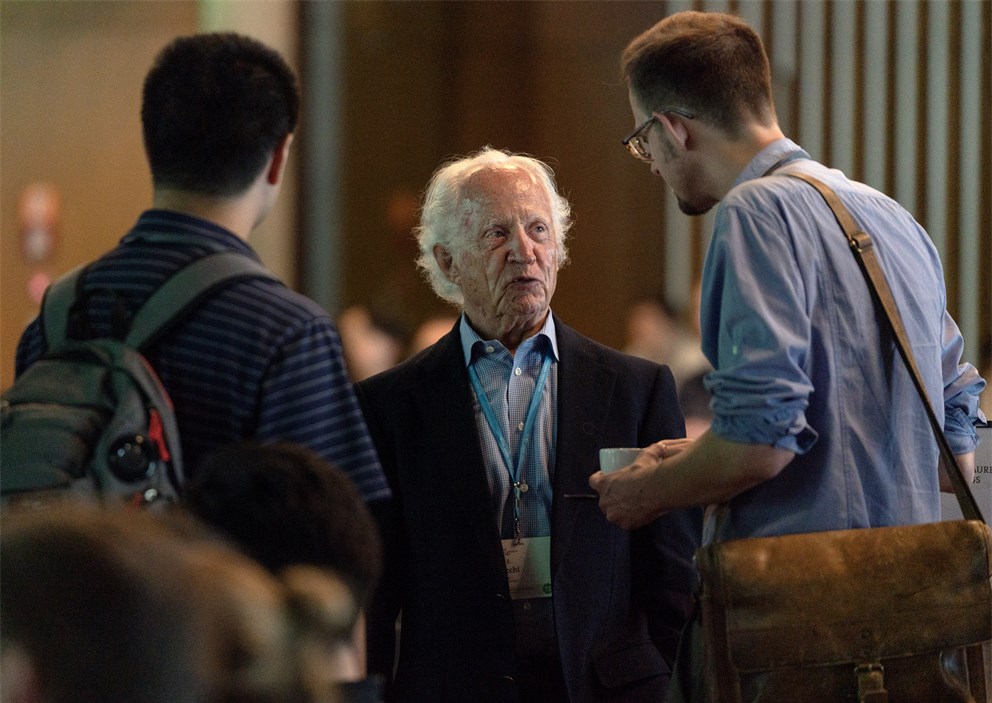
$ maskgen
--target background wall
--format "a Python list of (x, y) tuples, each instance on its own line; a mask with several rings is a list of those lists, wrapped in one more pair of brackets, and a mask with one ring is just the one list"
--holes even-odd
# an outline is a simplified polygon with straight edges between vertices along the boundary
[[(22, 328), (36, 315), (39, 283), (105, 251), (125, 232), (151, 197), (150, 179), (143, 161), (139, 117), (141, 83), (157, 49), (175, 35), (193, 30), (196, 22), (195, 4), (179, 2), (116, 3), (0, 2), (0, 196), (2, 276), (2, 320), (0, 388), (12, 381), (14, 347)], [(23, 255), (22, 199), (31, 184), (46, 184), (58, 201), (54, 229), (58, 243), (50, 255), (30, 264)]]
[[(929, 229), (946, 265), (950, 308), (966, 332), (966, 357), (977, 362), (978, 344), (992, 326), (992, 67), (992, 4), (984, 0), (819, 1), (595, 2), (329, 2), (182, 0), (44, 2), (5, 0), (0, 5), (0, 277), (0, 388), (11, 382), (15, 341), (37, 308), (27, 286), (34, 274), (57, 275), (111, 247), (150, 200), (150, 186), (140, 140), (140, 84), (157, 50), (175, 35), (203, 29), (233, 28), (259, 37), (281, 49), (302, 72), (306, 113), (291, 166), (316, 175), (286, 189), (279, 209), (251, 239), (268, 265), (335, 314), (350, 303), (376, 304), (412, 322), (442, 308), (414, 270), (415, 247), (409, 236), (413, 207), (432, 170), (445, 158), (490, 145), (528, 152), (551, 162), (575, 212), (570, 265), (562, 272), (553, 307), (576, 327), (609, 344), (621, 345), (625, 304), (641, 292), (663, 293), (678, 306), (687, 306), (708, 238), (710, 218), (685, 218), (661, 182), (627, 155), (618, 140), (633, 127), (618, 69), (619, 53), (629, 40), (669, 12), (693, 8), (737, 11), (760, 29), (772, 57), (780, 119), (786, 131), (816, 157), (895, 195)], [(58, 249), (38, 264), (24, 261), (18, 204), (28, 184), (52, 183), (59, 198)]]

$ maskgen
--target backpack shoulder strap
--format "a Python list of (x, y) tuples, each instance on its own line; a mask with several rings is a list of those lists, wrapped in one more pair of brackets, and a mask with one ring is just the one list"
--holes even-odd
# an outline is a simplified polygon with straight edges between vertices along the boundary
[(78, 287), (81, 283), (81, 277), (87, 267), (85, 264), (76, 267), (53, 282), (46, 290), (42, 301), (41, 312), (41, 322), (47, 349), (52, 349), (64, 342), (67, 337), (70, 311), (78, 293)]
[(147, 349), (176, 323), (185, 314), (219, 286), (234, 280), (248, 278), (260, 278), (278, 281), (278, 277), (249, 256), (235, 251), (224, 251), (207, 255), (182, 268), (165, 281), (146, 301), (134, 315), (125, 343), (140, 350)]

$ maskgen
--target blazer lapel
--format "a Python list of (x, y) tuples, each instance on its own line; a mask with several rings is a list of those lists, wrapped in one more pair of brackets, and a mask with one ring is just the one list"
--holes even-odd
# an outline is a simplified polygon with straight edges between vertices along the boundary
[(481, 553), (487, 554), (495, 570), (505, 575), (505, 566), (496, 519), (492, 512), (488, 481), (485, 472), (472, 403), (472, 395), (465, 367), (457, 324), (454, 330), (440, 340), (435, 350), (421, 361), (418, 381), (413, 390), (413, 401), (420, 418), (424, 418), (422, 429), (429, 434), (428, 443), (436, 449), (435, 455), (421, 465), (422, 475), (430, 490), (442, 490), (463, 515), (462, 525), (474, 534)]
[(616, 371), (600, 362), (597, 353), (573, 330), (555, 317), (560, 357), (558, 379), (558, 419), (552, 515), (552, 573), (556, 573), (562, 557), (566, 553), (574, 525), (580, 511), (588, 501), (563, 498), (565, 494), (591, 494), (588, 479), (598, 468), (598, 450), (601, 446), (605, 423), (609, 415), (616, 378)]

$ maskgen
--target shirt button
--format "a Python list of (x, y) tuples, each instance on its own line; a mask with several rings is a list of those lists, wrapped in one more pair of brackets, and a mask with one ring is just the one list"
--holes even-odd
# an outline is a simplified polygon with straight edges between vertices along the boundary
[(520, 376), (522, 373), (522, 369), (518, 367), (514, 371), (515, 375)]
[(518, 431), (523, 431), (525, 426), (524, 422), (519, 422), (517, 426)]
[(494, 352), (494, 347), (490, 345), (485, 347), (485, 351), (490, 354)]

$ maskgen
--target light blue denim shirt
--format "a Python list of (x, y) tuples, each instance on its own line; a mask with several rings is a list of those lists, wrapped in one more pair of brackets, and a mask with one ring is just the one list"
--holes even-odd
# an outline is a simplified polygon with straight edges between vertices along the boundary
[[(982, 417), (976, 405), (984, 383), (973, 366), (961, 363), (962, 337), (947, 311), (942, 266), (925, 230), (894, 200), (814, 161), (792, 141), (783, 138), (769, 145), (754, 158), (719, 206), (703, 270), (701, 324), (703, 350), (715, 370), (705, 380), (713, 395), (714, 433), (730, 441), (780, 447), (796, 453), (796, 458), (776, 477), (732, 499), (719, 539), (858, 527), (928, 522), (940, 519), (936, 445), (921, 402), (887, 332), (883, 332), (866, 283), (840, 227), (819, 194), (808, 184), (780, 175), (789, 171), (807, 173), (830, 185), (870, 236), (904, 321), (923, 379), (955, 454), (973, 450), (978, 440), (972, 423)], [(761, 177), (777, 163), (773, 176)]]

